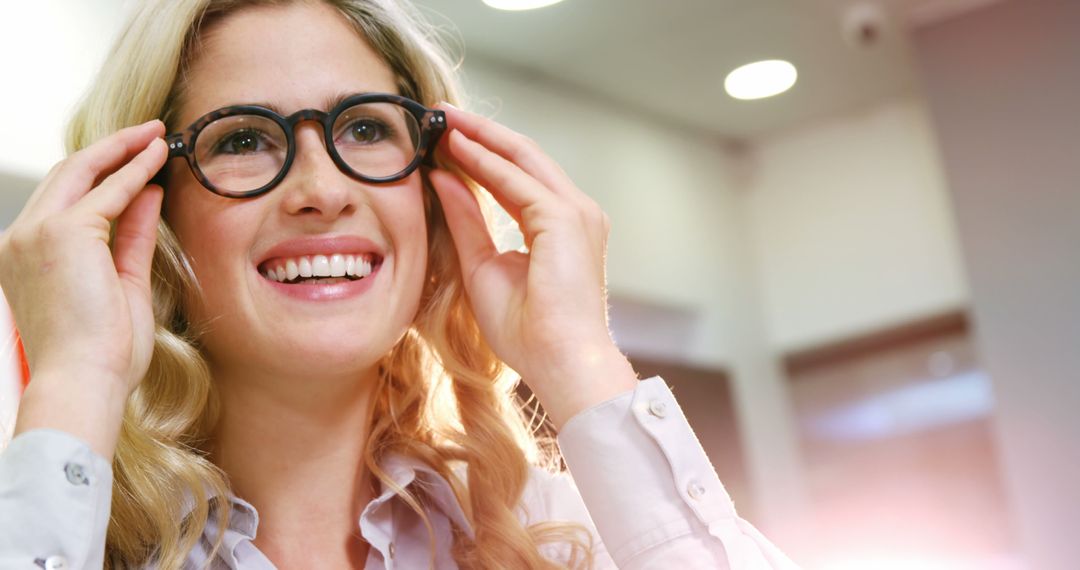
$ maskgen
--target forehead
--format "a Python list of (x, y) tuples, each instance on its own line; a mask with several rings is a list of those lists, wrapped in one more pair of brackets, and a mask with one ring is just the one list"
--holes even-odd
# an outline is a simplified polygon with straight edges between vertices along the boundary
[(343, 15), (323, 3), (298, 2), (289, 5), (249, 7), (229, 15), (206, 30), (190, 64), (183, 102), (178, 114), (179, 125), (187, 125), (203, 114), (225, 106), (257, 102), (270, 104), (287, 114), (303, 108), (322, 108), (326, 101), (346, 93), (369, 92), (397, 92), (397, 82), (391, 69)]

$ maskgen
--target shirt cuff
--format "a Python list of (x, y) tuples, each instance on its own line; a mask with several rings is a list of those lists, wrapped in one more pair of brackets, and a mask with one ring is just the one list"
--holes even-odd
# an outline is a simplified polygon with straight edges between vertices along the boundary
[(557, 439), (564, 458), (603, 540), (616, 563), (621, 565), (638, 554), (668, 540), (707, 529), (717, 521), (737, 519), (735, 510), (728, 495), (673, 395), (662, 378), (654, 377), (639, 382), (636, 388), (579, 413), (566, 422)]
[(52, 566), (62, 563), (69, 568), (100, 568), (103, 564), (106, 533), (110, 515), (113, 475), (110, 463), (92, 450), (88, 444), (64, 431), (48, 428), (38, 428), (18, 434), (0, 454), (0, 550), (0, 558), (26, 568)]

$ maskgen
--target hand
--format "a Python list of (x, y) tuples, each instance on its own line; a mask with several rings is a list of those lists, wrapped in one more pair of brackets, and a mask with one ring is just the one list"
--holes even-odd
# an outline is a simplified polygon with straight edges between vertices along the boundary
[[(169, 153), (163, 140), (164, 124), (154, 121), (123, 129), (66, 158), (51, 169), (8, 230), (0, 236), (0, 284), (12, 308), (32, 373), (37, 370), (57, 370), (104, 378), (114, 389), (117, 382), (130, 393), (148, 370), (154, 339), (154, 319), (151, 301), (150, 271), (163, 190), (147, 183), (163, 165)], [(116, 219), (115, 244), (110, 252), (110, 223)]]
[(499, 253), (485, 224), (478, 202), (459, 177), (443, 169), (432, 170), (429, 177), (441, 200), (460, 259), (465, 288), (481, 331), (497, 356), (522, 375), (558, 428), (574, 413), (637, 385), (631, 366), (614, 345), (608, 329), (604, 260), (610, 223), (607, 216), (595, 202), (574, 185), (565, 172), (531, 140), (491, 120), (442, 104), (450, 129), (440, 143), (440, 152), (487, 189), (520, 227), (529, 253), (514, 251)]

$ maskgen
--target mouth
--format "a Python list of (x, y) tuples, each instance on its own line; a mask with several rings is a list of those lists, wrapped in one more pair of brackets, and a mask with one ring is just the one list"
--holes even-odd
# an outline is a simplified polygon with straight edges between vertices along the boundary
[(257, 269), (262, 277), (272, 282), (287, 285), (330, 285), (364, 280), (369, 278), (381, 267), (383, 260), (382, 256), (369, 252), (321, 254), (286, 257), (279, 257), (268, 259), (258, 264)]

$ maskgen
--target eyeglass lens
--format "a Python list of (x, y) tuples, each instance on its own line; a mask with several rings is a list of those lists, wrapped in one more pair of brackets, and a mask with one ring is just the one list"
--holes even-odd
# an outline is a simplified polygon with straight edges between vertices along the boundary
[[(217, 120), (207, 125), (198, 135), (194, 150), (194, 157), (200, 171), (219, 192), (240, 193), (253, 191), (271, 182), (284, 168), (288, 153), (288, 138), (280, 125), (271, 119), (258, 115), (232, 115)], [(415, 160), (419, 146), (420, 127), (414, 115), (400, 105), (384, 102), (360, 103), (346, 109), (337, 116), (332, 128), (332, 138), (336, 152), (356, 174), (374, 178), (394, 176), (404, 170)]]

